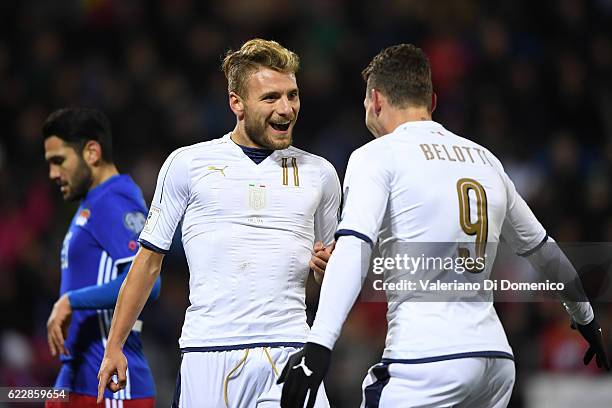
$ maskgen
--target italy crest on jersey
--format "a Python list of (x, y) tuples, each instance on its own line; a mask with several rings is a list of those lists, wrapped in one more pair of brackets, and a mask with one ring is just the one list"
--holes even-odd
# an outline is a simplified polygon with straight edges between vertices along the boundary
[(256, 211), (260, 210), (264, 208), (266, 204), (266, 192), (265, 185), (249, 184), (249, 196), (248, 194), (249, 207)]

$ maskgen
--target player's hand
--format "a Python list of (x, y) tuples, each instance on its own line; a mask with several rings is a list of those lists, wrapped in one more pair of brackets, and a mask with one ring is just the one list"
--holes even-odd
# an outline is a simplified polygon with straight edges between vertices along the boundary
[(64, 343), (67, 336), (72, 314), (72, 309), (67, 294), (63, 294), (55, 303), (51, 313), (47, 322), (47, 336), (49, 348), (52, 356), (55, 356), (59, 354), (69, 355)]
[(589, 343), (589, 347), (586, 352), (583, 359), (583, 364), (588, 365), (594, 356), (595, 356), (597, 367), (604, 368), (608, 371), (610, 371), (610, 364), (606, 354), (602, 330), (596, 320), (594, 318), (588, 325), (581, 325), (572, 320), (571, 327), (579, 331), (583, 338)]
[(315, 275), (317, 282), (321, 283), (328, 262), (335, 247), (335, 241), (331, 244), (329, 246), (325, 247), (321, 241), (315, 242), (312, 252), (312, 256), (308, 266), (312, 269)]
[[(99, 382), (98, 389), (97, 404), (101, 403), (104, 397), (104, 391), (107, 387), (113, 393), (125, 388), (126, 386), (127, 359), (121, 349), (112, 349), (107, 346), (98, 375)], [(116, 375), (116, 381), (112, 378)]]
[(313, 408), (315, 403), (317, 392), (328, 369), (331, 358), (331, 350), (318, 344), (308, 342), (302, 350), (290, 356), (277, 382), (278, 385), (284, 382), (281, 399), (281, 408), (303, 408), (306, 395), (310, 390), (307, 408)]

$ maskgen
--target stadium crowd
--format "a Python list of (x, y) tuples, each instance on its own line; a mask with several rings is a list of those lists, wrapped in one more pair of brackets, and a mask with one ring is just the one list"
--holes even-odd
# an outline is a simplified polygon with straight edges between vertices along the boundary
[[(316, 0), (291, 2), (242, 0), (197, 2), (192, 0), (143, 1), (83, 0), (59, 2), (13, 0), (0, 3), (0, 121), (4, 129), (0, 142), (0, 342), (0, 385), (52, 385), (59, 363), (48, 354), (45, 322), (58, 293), (61, 242), (75, 207), (63, 206), (57, 190), (48, 180), (40, 128), (47, 114), (59, 107), (81, 105), (99, 108), (108, 114), (113, 127), (115, 158), (121, 172), (130, 173), (150, 201), (160, 165), (169, 153), (179, 146), (220, 137), (232, 128), (235, 120), (227, 105), (226, 83), (218, 65), (225, 51), (252, 37), (276, 39), (300, 55), (302, 67), (298, 77), (302, 110), (295, 132), (295, 145), (325, 157), (333, 163), (342, 179), (349, 153), (371, 139), (363, 120), (364, 84), (359, 72), (381, 47), (404, 41), (420, 45), (430, 57), (438, 105), (434, 119), (484, 145), (501, 158), (514, 182), (548, 232), (560, 242), (612, 241), (612, 2), (603, 0), (507, 1), (454, 0), (445, 2)], [(599, 376), (594, 367), (582, 367), (581, 357), (586, 345), (569, 327), (567, 315), (553, 302), (501, 303), (496, 306), (517, 356), (517, 383), (511, 407), (523, 407), (523, 385), (530, 375), (540, 372), (569, 372)], [(187, 268), (179, 241), (163, 265), (161, 298), (146, 309), (145, 350), (156, 379), (160, 405), (170, 400), (179, 359), (177, 340), (187, 303)], [(361, 302), (354, 309), (336, 353), (328, 393), (335, 407), (357, 406), (361, 379), (370, 365), (379, 358), (385, 331), (385, 304)], [(612, 330), (612, 306), (606, 301), (594, 304), (605, 332)], [(309, 303), (312, 314), (316, 307), (316, 291), (313, 286)]]

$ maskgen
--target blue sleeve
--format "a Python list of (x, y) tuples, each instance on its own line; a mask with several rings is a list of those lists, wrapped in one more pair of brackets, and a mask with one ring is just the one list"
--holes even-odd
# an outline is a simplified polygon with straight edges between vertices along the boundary
[(138, 249), (138, 237), (146, 219), (146, 208), (142, 207), (133, 201), (125, 199), (121, 197), (115, 196), (96, 202), (91, 211), (91, 217), (86, 227), (102, 247), (115, 262), (119, 262), (128, 260), (134, 256)]
[[(100, 285), (94, 285), (71, 291), (67, 293), (72, 309), (111, 309), (115, 307), (116, 302), (120, 288), (127, 275), (131, 262), (120, 265), (121, 271), (117, 276), (117, 278), (108, 283)], [(151, 302), (159, 297), (161, 285), (161, 279), (159, 276), (154, 285), (147, 301)]]

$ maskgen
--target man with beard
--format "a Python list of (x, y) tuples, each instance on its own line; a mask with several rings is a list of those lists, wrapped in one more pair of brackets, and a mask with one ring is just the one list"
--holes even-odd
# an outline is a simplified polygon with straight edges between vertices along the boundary
[[(124, 387), (127, 362), (121, 351), (130, 328), (138, 315), (157, 276), (177, 225), (182, 219), (182, 239), (190, 270), (190, 305), (187, 310), (180, 340), (182, 358), (173, 407), (278, 407), (281, 389), (275, 380), (289, 355), (302, 347), (309, 330), (306, 320), (305, 289), (313, 243), (316, 251), (325, 244), (330, 252), (340, 199), (340, 185), (334, 167), (324, 159), (291, 146), (293, 129), (301, 107), (295, 74), (299, 66), (297, 55), (273, 41), (255, 39), (247, 42), (238, 51), (228, 52), (222, 64), (228, 82), (229, 104), (238, 121), (234, 130), (221, 138), (178, 149), (169, 156), (160, 171), (156, 190), (146, 224), (140, 236), (141, 247), (121, 291), (112, 324), (105, 356), (100, 369), (99, 398), (107, 385), (114, 392)], [(322, 386), (315, 407), (329, 407)], [(118, 381), (110, 380), (113, 374), (117, 375)]]
[[(81, 201), (65, 237), (61, 253), (61, 296), (54, 306), (47, 323), (49, 348), (53, 357), (58, 355), (63, 363), (54, 387), (70, 390), (70, 403), (47, 402), (47, 407), (96, 407), (97, 371), (102, 359), (114, 306), (122, 283), (138, 248), (137, 239), (145, 221), (146, 206), (139, 188), (129, 176), (119, 174), (112, 158), (112, 144), (110, 124), (104, 114), (94, 109), (74, 108), (58, 110), (49, 116), (43, 126), (45, 158), (49, 165), (49, 178), (59, 186), (65, 202)], [(143, 321), (137, 320), (128, 330), (125, 348), (131, 371), (126, 375), (126, 388), (116, 393), (106, 392), (106, 406), (141, 408), (154, 406), (155, 387), (151, 373), (142, 351), (140, 336)], [(160, 282), (158, 278), (153, 283), (150, 299), (159, 295)]]

